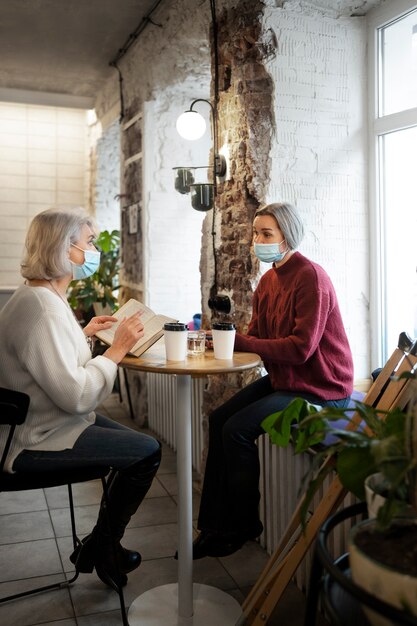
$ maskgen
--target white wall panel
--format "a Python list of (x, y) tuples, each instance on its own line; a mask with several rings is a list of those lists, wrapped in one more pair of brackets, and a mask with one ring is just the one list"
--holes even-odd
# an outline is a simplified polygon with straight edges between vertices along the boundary
[(21, 104), (0, 103), (0, 224), (3, 244), (0, 248), (0, 286), (9, 286), (16, 287), (21, 282), (20, 271), (20, 262), (26, 230), (32, 217), (39, 212), (52, 206), (64, 205), (77, 206), (85, 204), (86, 143), (87, 131), (86, 112), (82, 110), (69, 110)]

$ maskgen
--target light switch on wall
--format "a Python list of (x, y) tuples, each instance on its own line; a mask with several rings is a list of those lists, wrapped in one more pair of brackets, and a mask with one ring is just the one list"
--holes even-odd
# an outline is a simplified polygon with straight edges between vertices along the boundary
[(136, 204), (132, 204), (134, 205), (129, 206), (129, 234), (132, 234), (137, 233), (138, 227), (138, 205)]

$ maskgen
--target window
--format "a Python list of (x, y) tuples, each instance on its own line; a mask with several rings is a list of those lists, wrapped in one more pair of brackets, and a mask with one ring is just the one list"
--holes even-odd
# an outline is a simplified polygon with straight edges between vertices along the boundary
[(413, 338), (417, 336), (417, 244), (415, 240), (417, 233), (417, 2), (401, 2), (391, 3), (391, 10), (404, 10), (401, 14), (391, 15), (375, 13), (370, 23), (371, 45), (371, 75), (375, 80), (375, 97), (371, 103), (371, 150), (371, 162), (375, 167), (370, 170), (375, 174), (371, 180), (372, 202), (371, 238), (373, 249), (371, 270), (374, 284), (372, 293), (373, 363), (381, 365), (396, 346), (399, 333), (405, 329)]
[(379, 115), (383, 116), (415, 107), (417, 106), (417, 83), (416, 79), (417, 59), (417, 12), (414, 10), (404, 16), (378, 29), (380, 69), (380, 75), (379, 86), (380, 90), (378, 106)]

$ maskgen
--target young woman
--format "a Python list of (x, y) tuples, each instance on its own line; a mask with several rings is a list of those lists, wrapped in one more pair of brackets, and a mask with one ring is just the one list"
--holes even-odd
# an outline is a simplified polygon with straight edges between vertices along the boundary
[(348, 405), (353, 386), (353, 369), (352, 358), (333, 285), (325, 271), (296, 250), (304, 235), (303, 224), (295, 208), (288, 204), (275, 203), (259, 209), (254, 217), (253, 230), (254, 253), (262, 261), (273, 265), (262, 277), (254, 294), (252, 316), (247, 335), (236, 334), (235, 350), (258, 353), (261, 357), (268, 374), (245, 388), (209, 416), (209, 447), (198, 524), (201, 531), (193, 546), (194, 559), (206, 556), (226, 556), (236, 551), (248, 540), (258, 537), (263, 530), (258, 511), (259, 499), (259, 461), (256, 439), (264, 433), (260, 425), (264, 418), (276, 411), (285, 408), (294, 397), (302, 397), (315, 404), (344, 407)]
[[(77, 469), (78, 465), (111, 466), (113, 470), (109, 478), (110, 524), (118, 547), (118, 569), (114, 561), (106, 513), (102, 504), (94, 530), (70, 557), (78, 571), (91, 572), (95, 566), (97, 574), (104, 583), (115, 589), (117, 570), (121, 571), (121, 584), (127, 584), (127, 573), (140, 566), (141, 557), (138, 552), (126, 550), (119, 544), (126, 526), (148, 491), (160, 462), (160, 443), (153, 438), (128, 428), (95, 413), (95, 409), (112, 391), (118, 364), (143, 334), (143, 325), (138, 315), (125, 319), (116, 330), (113, 344), (101, 355), (93, 358), (89, 341), (99, 329), (109, 328), (116, 319), (110, 316), (96, 317), (82, 330), (66, 300), (66, 291), (70, 281), (91, 276), (99, 266), (100, 254), (94, 246), (95, 232), (92, 220), (83, 210), (60, 210), (50, 209), (35, 216), (28, 230), (21, 272), (25, 280), (0, 312), (0, 386), (27, 393), (31, 399), (26, 422), (16, 430), (6, 472), (38, 472), (47, 469)], [(5, 445), (4, 427), (0, 427), (0, 453)]]

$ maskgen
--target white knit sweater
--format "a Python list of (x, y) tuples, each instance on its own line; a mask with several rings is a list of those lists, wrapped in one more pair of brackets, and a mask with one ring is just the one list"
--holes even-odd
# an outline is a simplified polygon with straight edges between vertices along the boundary
[[(94, 408), (107, 397), (112, 390), (118, 366), (105, 356), (92, 357), (84, 334), (67, 304), (47, 288), (21, 285), (0, 312), (0, 386), (27, 393), (30, 397), (30, 404), (27, 418), (24, 424), (17, 427), (12, 448), (9, 453), (6, 470), (11, 472), (14, 459), (23, 449), (50, 450), (61, 450), (72, 447), (82, 432), (95, 421)], [(4, 448), (6, 436), (6, 427), (2, 426), (0, 430), (0, 454)]]

